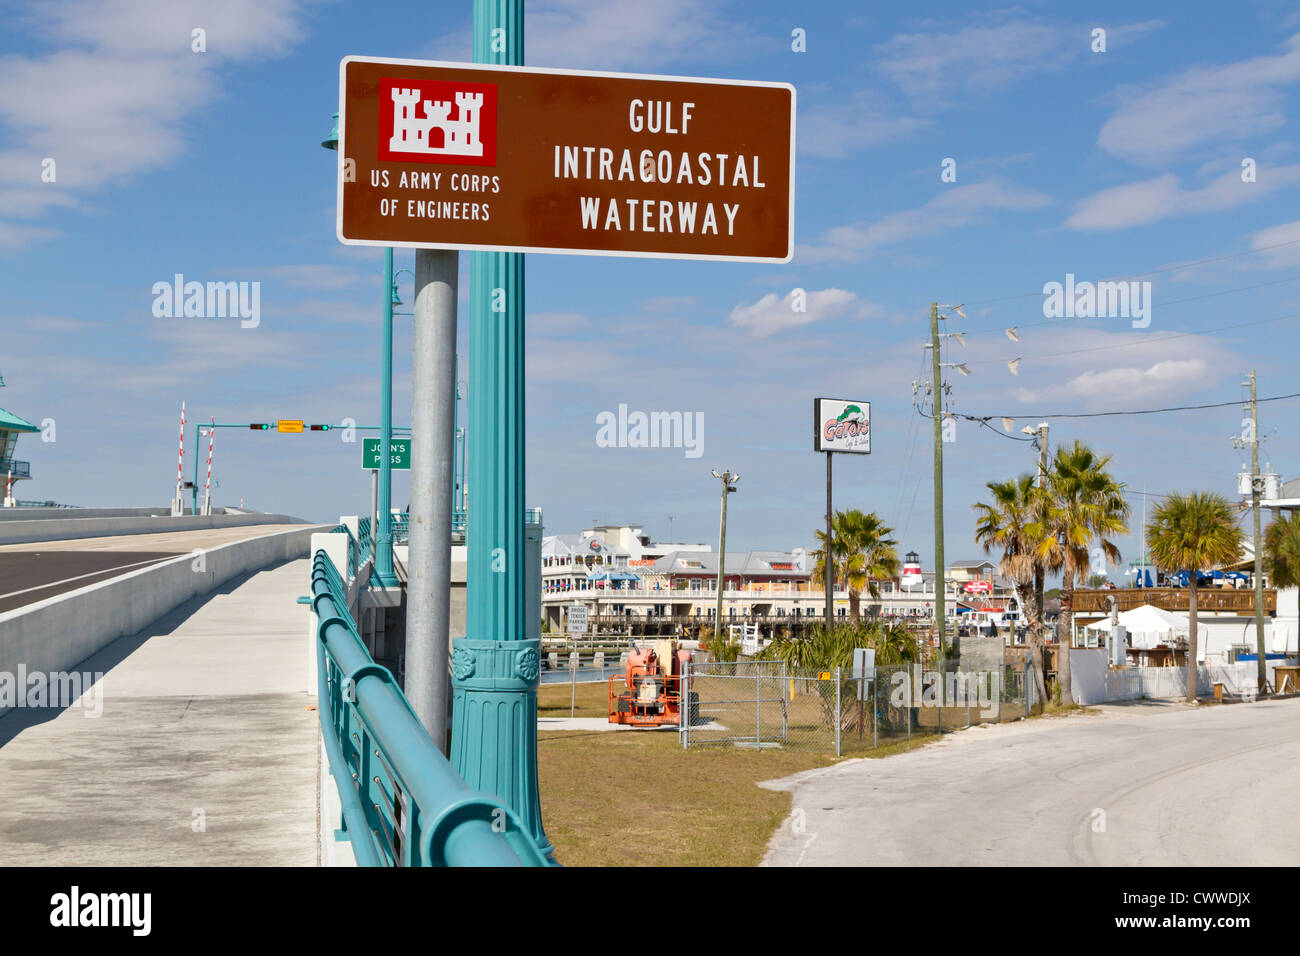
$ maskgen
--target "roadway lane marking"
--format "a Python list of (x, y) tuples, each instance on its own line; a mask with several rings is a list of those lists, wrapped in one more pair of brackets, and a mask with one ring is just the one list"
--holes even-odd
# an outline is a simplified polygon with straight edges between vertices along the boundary
[(170, 555), (163, 558), (154, 558), (130, 564), (115, 566), (60, 580), (9, 593), (0, 594), (0, 600), (23, 595), (33, 592), (47, 589), (91, 577), (113, 573), (148, 564), (157, 563), (174, 558), (177, 555)]

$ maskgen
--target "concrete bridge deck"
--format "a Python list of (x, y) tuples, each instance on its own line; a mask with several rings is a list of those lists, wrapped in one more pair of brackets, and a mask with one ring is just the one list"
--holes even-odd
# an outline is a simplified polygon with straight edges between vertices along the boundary
[(0, 719), (0, 865), (315, 865), (318, 859), (317, 806), (319, 727), (314, 695), (303, 692), (308, 609), (294, 600), (306, 591), (310, 562), (303, 558), (233, 580), (212, 593), (190, 601), (141, 632), (117, 640), (75, 668), (79, 672), (104, 672), (103, 680), (80, 699), (83, 706), (98, 696), (103, 714), (92, 718), (93, 705), (56, 709), (17, 708)]

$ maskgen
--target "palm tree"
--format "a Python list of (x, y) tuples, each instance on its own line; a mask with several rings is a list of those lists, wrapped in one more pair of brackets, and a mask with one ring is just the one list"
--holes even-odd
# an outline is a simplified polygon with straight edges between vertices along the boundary
[[(832, 520), (832, 579), (845, 583), (849, 591), (849, 617), (854, 624), (860, 620), (860, 595), (865, 587), (873, 598), (879, 598), (878, 580), (895, 576), (898, 572), (899, 562), (896, 550), (897, 542), (887, 536), (894, 530), (885, 526), (874, 512), (865, 513), (858, 509), (836, 512)], [(812, 552), (816, 560), (812, 579), (825, 587), (825, 531), (817, 531), (816, 535), (821, 548)]]
[(1197, 700), (1197, 571), (1206, 571), (1241, 560), (1242, 534), (1236, 520), (1236, 511), (1223, 496), (1212, 492), (1193, 492), (1186, 495), (1176, 493), (1167, 497), (1155, 510), (1147, 530), (1150, 554), (1155, 565), (1168, 573), (1189, 570), (1189, 631), (1186, 694), (1189, 703)]
[(1271, 585), (1276, 588), (1290, 588), (1300, 586), (1300, 513), (1293, 512), (1288, 516), (1280, 516), (1267, 529), (1264, 542), (1264, 568)]
[(1058, 448), (1048, 477), (1041, 518), (1031, 529), (1033, 536), (1039, 537), (1038, 554), (1047, 572), (1062, 572), (1061, 609), (1057, 624), (1058, 666), (1057, 673), (1063, 702), (1072, 702), (1069, 649), (1072, 643), (1073, 629), (1072, 599), (1076, 584), (1087, 575), (1091, 565), (1090, 554), (1095, 540), (1109, 562), (1116, 563), (1120, 558), (1120, 551), (1107, 536), (1126, 534), (1129, 505), (1123, 495), (1123, 487), (1105, 470), (1112, 458), (1098, 456), (1087, 446), (1076, 440), (1071, 448)]
[(998, 573), (1012, 581), (1021, 611), (1027, 624), (1038, 701), (1045, 703), (1047, 699), (1044, 677), (1044, 657), (1042, 620), (1035, 598), (1035, 577), (1042, 574), (1042, 564), (1038, 554), (1039, 538), (1033, 534), (1034, 527), (1042, 518), (1043, 491), (1036, 487), (1033, 474), (1025, 474), (1013, 480), (985, 484), (994, 499), (992, 504), (978, 503), (974, 507), (978, 515), (974, 540), (990, 555), (996, 548), (1002, 552)]

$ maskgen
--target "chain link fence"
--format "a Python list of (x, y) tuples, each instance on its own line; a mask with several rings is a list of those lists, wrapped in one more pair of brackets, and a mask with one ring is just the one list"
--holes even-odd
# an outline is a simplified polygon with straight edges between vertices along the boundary
[(687, 670), (684, 692), (688, 703), (680, 731), (683, 748), (712, 745), (763, 748), (783, 748), (840, 754), (868, 751), (920, 736), (946, 732), (978, 724), (1014, 720), (1027, 716), (1034, 703), (1032, 671), (1027, 664), (1004, 664), (1000, 639), (996, 658), (979, 651), (945, 663), (943, 668), (914, 664), (875, 667), (871, 672), (855, 676), (849, 668), (791, 669), (782, 661), (694, 662)]

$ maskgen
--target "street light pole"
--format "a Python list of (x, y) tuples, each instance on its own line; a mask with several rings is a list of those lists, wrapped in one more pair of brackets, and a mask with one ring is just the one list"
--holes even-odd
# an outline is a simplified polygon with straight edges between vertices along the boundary
[(722, 473), (712, 470), (713, 476), (720, 479), (722, 485), (720, 533), (714, 635), (715, 640), (719, 645), (724, 643), (722, 628), (723, 593), (725, 582), (725, 548), (728, 495), (737, 491), (733, 483), (739, 481), (739, 475), (726, 470)]
[(379, 456), (377, 527), (372, 530), (373, 570), (377, 583), (386, 588), (398, 584), (393, 567), (391, 514), (392, 373), (393, 309), (393, 249), (389, 247), (384, 250), (383, 325), (381, 391), (381, 428)]

